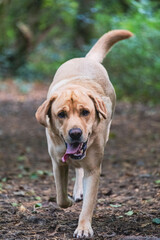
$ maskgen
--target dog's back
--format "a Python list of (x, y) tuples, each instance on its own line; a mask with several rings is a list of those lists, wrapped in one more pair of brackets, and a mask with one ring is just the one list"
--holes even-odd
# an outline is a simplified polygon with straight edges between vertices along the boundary
[[(57, 86), (64, 84), (71, 81), (91, 81), (90, 84), (93, 84), (93, 81), (99, 85), (103, 90), (105, 95), (112, 97), (112, 101), (115, 101), (113, 96), (115, 95), (113, 86), (112, 85), (109, 79), (108, 74), (106, 70), (101, 63), (106, 55), (114, 44), (119, 41), (130, 37), (134, 34), (126, 30), (113, 30), (103, 35), (95, 44), (84, 58), (75, 58), (68, 61), (61, 65), (59, 69), (57, 71), (55, 75), (52, 83), (50, 87), (49, 94), (49, 98), (52, 92), (53, 94), (53, 89), (57, 89)], [(58, 82), (63, 81), (63, 83)], [(56, 86), (56, 88), (53, 86), (58, 85)]]

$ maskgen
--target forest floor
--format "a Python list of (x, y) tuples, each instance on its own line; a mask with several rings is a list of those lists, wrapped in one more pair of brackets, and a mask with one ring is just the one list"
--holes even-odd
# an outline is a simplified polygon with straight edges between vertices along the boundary
[[(80, 213), (82, 202), (76, 203), (71, 207), (67, 209), (62, 209), (57, 206), (56, 201), (56, 195), (51, 162), (48, 154), (44, 128), (37, 123), (34, 115), (37, 108), (45, 98), (48, 86), (40, 84), (22, 84), (20, 88), (17, 83), (10, 82), (4, 83), (0, 83), (0, 239), (7, 240), (36, 240), (59, 239), (73, 239), (72, 235), (77, 225), (79, 213)], [(103, 239), (122, 240), (156, 240), (160, 239), (160, 106), (152, 107), (138, 103), (134, 104), (121, 102), (118, 101), (111, 130), (110, 139), (107, 145), (104, 158), (97, 203), (93, 218), (94, 239), (99, 240)], [(72, 168), (69, 173), (69, 193), (72, 194), (73, 185), (75, 180), (74, 170)]]

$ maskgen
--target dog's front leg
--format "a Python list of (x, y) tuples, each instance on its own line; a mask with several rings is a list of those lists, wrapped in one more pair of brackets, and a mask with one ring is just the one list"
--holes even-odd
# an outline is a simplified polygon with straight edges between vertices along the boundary
[(57, 163), (53, 163), (53, 171), (55, 180), (57, 196), (57, 203), (60, 207), (65, 208), (70, 207), (72, 204), (72, 200), (69, 198), (68, 197), (67, 191), (68, 181), (68, 165), (58, 165)]
[(76, 173), (76, 178), (74, 188), (73, 195), (75, 203), (76, 202), (81, 201), (83, 198), (83, 183), (82, 185), (83, 180), (84, 172), (82, 168), (77, 168), (75, 169)]
[(84, 197), (82, 209), (79, 219), (78, 227), (77, 228), (74, 233), (74, 237), (80, 238), (87, 237), (92, 237), (93, 235), (93, 231), (91, 225), (92, 221), (92, 217), (95, 204), (97, 196), (97, 194), (99, 183), (100, 171), (100, 167), (99, 169), (92, 171), (94, 172), (89, 172), (85, 170), (84, 173), (83, 185), (84, 187)]

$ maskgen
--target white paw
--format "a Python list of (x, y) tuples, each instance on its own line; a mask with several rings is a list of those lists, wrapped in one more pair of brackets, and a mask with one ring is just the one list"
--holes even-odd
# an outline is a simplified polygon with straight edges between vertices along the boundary
[(78, 192), (74, 193), (73, 197), (75, 202), (79, 202), (79, 201), (83, 200), (83, 191), (76, 191)]
[(89, 224), (82, 226), (84, 227), (78, 226), (73, 235), (73, 237), (78, 238), (89, 238), (93, 237), (93, 230), (90, 224), (89, 222)]
[(76, 169), (76, 179), (73, 192), (73, 197), (75, 202), (78, 202), (82, 200), (83, 198), (83, 185), (82, 183), (84, 172), (82, 168), (78, 169)]

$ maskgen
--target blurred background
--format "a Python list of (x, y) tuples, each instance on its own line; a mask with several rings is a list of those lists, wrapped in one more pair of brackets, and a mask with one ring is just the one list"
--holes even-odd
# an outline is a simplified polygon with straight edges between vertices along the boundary
[(116, 89), (118, 99), (133, 101), (139, 101), (151, 104), (158, 103), (160, 94), (160, 0), (120, 0), (102, 1), (94, 0), (33, 0), (0, 0), (0, 84), (2, 89), (5, 81), (12, 79), (17, 85), (22, 85), (24, 92), (28, 90), (33, 82), (51, 82), (56, 70), (62, 63), (71, 58), (84, 56), (99, 37), (106, 32), (113, 29), (126, 29), (132, 31), (134, 35), (133, 39), (126, 40), (119, 43), (115, 46), (106, 58), (104, 64), (108, 71), (111, 80)]
[[(160, 0), (45, 0), (0, 0), (0, 217), (0, 240), (15, 239), (27, 240), (32, 239), (71, 239), (73, 234), (81, 207), (81, 203), (77, 203), (67, 210), (59, 209), (56, 204), (56, 194), (50, 158), (48, 154), (44, 128), (38, 124), (35, 118), (35, 112), (41, 103), (45, 100), (48, 88), (58, 67), (64, 62), (75, 57), (83, 57), (100, 37), (105, 33), (114, 29), (127, 29), (134, 33), (134, 37), (117, 43), (109, 53), (103, 63), (116, 90), (118, 100), (112, 124), (109, 142), (106, 146), (97, 203), (97, 210), (93, 219), (93, 229), (95, 229), (95, 240), (106, 239), (155, 239), (160, 240), (160, 117), (160, 76)], [(71, 196), (75, 180), (74, 170), (70, 169), (68, 192)]]

